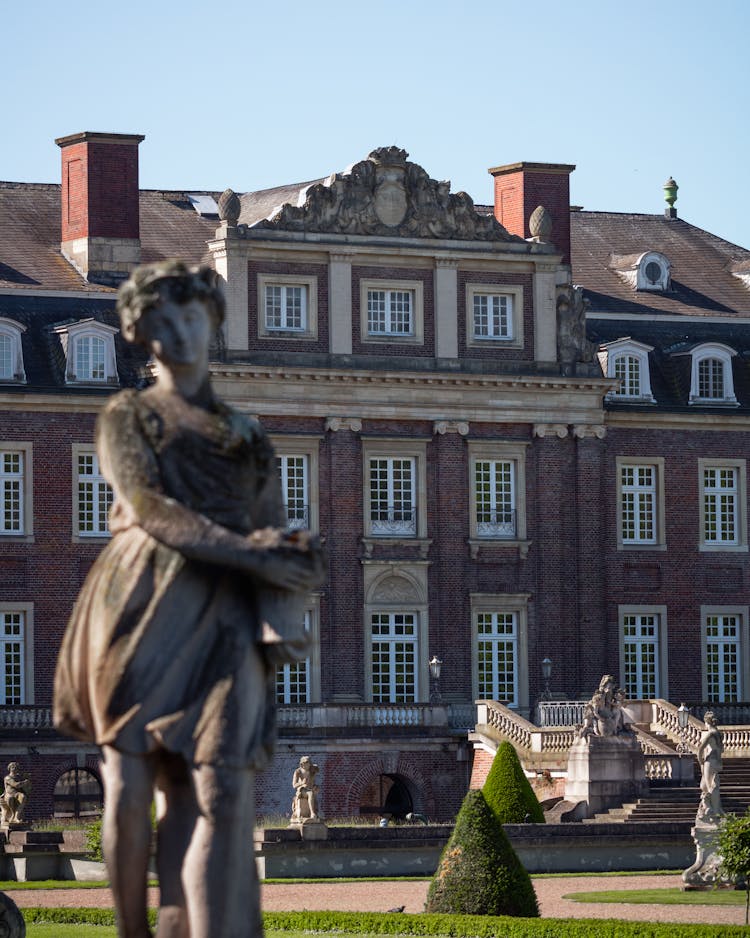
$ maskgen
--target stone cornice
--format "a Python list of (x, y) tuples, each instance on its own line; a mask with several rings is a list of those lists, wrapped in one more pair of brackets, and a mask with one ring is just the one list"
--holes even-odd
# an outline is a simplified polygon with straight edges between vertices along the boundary
[(672, 413), (653, 410), (646, 413), (641, 412), (609, 411), (605, 412), (604, 417), (606, 424), (609, 428), (664, 430), (730, 432), (750, 432), (750, 414), (733, 412), (705, 414), (695, 410), (688, 413)]

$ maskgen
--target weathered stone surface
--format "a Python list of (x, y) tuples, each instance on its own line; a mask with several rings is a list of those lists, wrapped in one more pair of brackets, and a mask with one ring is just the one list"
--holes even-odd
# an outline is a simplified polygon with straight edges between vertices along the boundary
[(5, 938), (25, 938), (26, 932), (25, 923), (22, 915), (15, 903), (5, 894), (0, 891), (0, 934)]

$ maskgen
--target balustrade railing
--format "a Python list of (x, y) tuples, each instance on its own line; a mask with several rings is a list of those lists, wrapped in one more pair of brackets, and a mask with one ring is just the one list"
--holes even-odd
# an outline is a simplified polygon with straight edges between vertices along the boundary
[(578, 726), (582, 725), (586, 701), (567, 700), (565, 701), (540, 701), (537, 706), (537, 717), (540, 727), (557, 727)]
[(476, 720), (476, 710), (473, 704), (377, 704), (339, 704), (278, 705), (277, 722), (281, 730), (297, 730), (321, 728), (336, 728), (405, 727), (417, 730), (421, 727), (442, 727), (458, 732), (465, 732), (474, 727)]
[(6, 706), (0, 707), (0, 728), (9, 729), (47, 729), (53, 727), (51, 708), (47, 707), (39, 707), (31, 705), (22, 705), (20, 706)]

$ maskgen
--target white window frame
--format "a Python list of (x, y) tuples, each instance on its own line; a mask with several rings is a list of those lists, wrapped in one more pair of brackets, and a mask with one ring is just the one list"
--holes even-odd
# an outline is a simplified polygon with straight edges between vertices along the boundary
[[(290, 341), (309, 340), (318, 339), (318, 280), (317, 276), (289, 274), (259, 273), (257, 277), (257, 302), (258, 338), (275, 339)], [(269, 287), (278, 287), (285, 291), (290, 287), (302, 289), (302, 301), (303, 323), (301, 327), (285, 325), (279, 326), (269, 325), (265, 289)]]
[[(665, 462), (663, 457), (633, 456), (616, 456), (617, 490), (617, 544), (619, 550), (648, 549), (666, 550), (665, 521), (664, 483)], [(651, 526), (651, 536), (628, 536), (624, 515), (627, 498), (633, 497), (633, 514), (636, 530), (641, 528), (644, 517), (648, 515), (650, 500)], [(628, 485), (623, 477), (624, 471), (646, 469), (651, 470), (652, 480), (651, 486), (643, 484), (642, 480), (636, 479), (633, 485)]]
[[(310, 637), (310, 653), (304, 660), (285, 664), (278, 666), (276, 674), (276, 701), (279, 706), (300, 706), (320, 701), (320, 674), (319, 645), (320, 623), (320, 598), (317, 594), (310, 597), (310, 604), (304, 614), (305, 627)], [(305, 673), (305, 700), (291, 700), (291, 688), (297, 674)], [(278, 693), (281, 684), (282, 694)]]
[[(732, 364), (732, 358), (737, 354), (735, 350), (725, 345), (717, 343), (702, 344), (693, 350), (691, 356), (691, 386), (689, 400), (689, 405), (738, 405), (734, 390)], [(723, 370), (723, 396), (719, 397), (706, 396), (701, 394), (700, 379), (701, 364), (708, 360), (713, 360), (719, 363)]]
[[(362, 278), (360, 282), (360, 322), (362, 342), (386, 343), (424, 344), (424, 284), (422, 280), (389, 280)], [(411, 294), (411, 329), (409, 333), (386, 331), (371, 331), (369, 319), (369, 295), (371, 291), (384, 291), (388, 293), (405, 292)]]
[[(4, 441), (0, 444), (0, 541), (10, 537), (15, 540), (28, 541), (33, 540), (33, 446), (30, 442)], [(5, 503), (6, 485), (10, 487), (16, 482), (20, 482), (19, 506), (20, 514), (20, 523), (18, 528), (6, 528)], [(6, 476), (4, 454), (18, 455), (21, 468), (20, 475), (10, 471)]]
[[(736, 701), (743, 700), (750, 685), (750, 655), (749, 650), (750, 632), (748, 627), (750, 606), (716, 605), (702, 605), (700, 609), (701, 621), (702, 681), (702, 700), (718, 703), (727, 703), (736, 702), (728, 699), (723, 688), (716, 697), (712, 697), (709, 685), (709, 645), (714, 644), (721, 646), (733, 644), (737, 647), (737, 665), (736, 669), (737, 689)], [(716, 642), (708, 635), (709, 619), (715, 617), (720, 619), (732, 617), (737, 618), (737, 642), (724, 641), (721, 635)], [(719, 679), (723, 678), (726, 662), (719, 660)]]
[[(468, 282), (465, 287), (466, 342), (468, 347), (479, 348), (523, 348), (523, 287), (512, 285)], [(506, 298), (510, 303), (509, 326), (509, 334), (483, 336), (477, 334), (474, 306), (474, 298), (481, 296)]]
[[(404, 540), (425, 539), (427, 534), (426, 516), (426, 442), (400, 439), (364, 438), (362, 442), (363, 448), (364, 484), (363, 488), (364, 526), (365, 537), (378, 542), (386, 540)], [(406, 522), (400, 532), (394, 524), (391, 534), (373, 520), (372, 501), (372, 478), (371, 461), (377, 459), (411, 461), (413, 466), (412, 475), (412, 498), (416, 521), (410, 530)]]
[[(699, 551), (708, 551), (747, 552), (747, 507), (746, 460), (729, 460), (706, 457), (698, 459), (699, 515)], [(734, 537), (724, 539), (710, 536), (707, 527), (709, 519), (707, 510), (710, 506), (709, 499), (720, 500), (723, 492), (733, 495), (734, 510), (733, 515)], [(734, 482), (731, 488), (706, 486), (705, 473), (710, 470), (732, 470)], [(721, 508), (719, 503), (717, 511)]]
[[(525, 469), (527, 444), (522, 442), (470, 441), (468, 445), (468, 453), (470, 497), (470, 542), (473, 546), (491, 543), (510, 545), (526, 544), (527, 534), (526, 507), (526, 486)], [(515, 526), (515, 533), (503, 536), (484, 533), (478, 515), (477, 463), (483, 462), (500, 463), (513, 463), (513, 475)]]
[[(369, 670), (372, 702), (376, 704), (407, 704), (418, 703), (421, 698), (420, 673), (421, 648), (420, 639), (420, 621), (419, 611), (412, 609), (395, 610), (389, 609), (374, 609), (369, 614), (369, 628), (370, 640), (369, 645), (370, 665)], [(375, 685), (375, 662), (376, 646), (383, 646), (387, 651), (387, 658), (389, 691), (387, 695), (376, 698)], [(398, 663), (399, 646), (408, 646), (411, 651), (411, 676), (412, 692), (404, 694), (401, 700), (400, 696), (397, 671)], [(387, 624), (393, 630), (391, 635), (374, 635), (375, 617), (387, 618), (391, 621)], [(399, 636), (396, 631), (399, 625), (406, 627), (406, 622), (398, 622), (410, 618), (413, 634), (410, 640), (405, 636)]]
[[(655, 697), (666, 699), (668, 695), (668, 663), (667, 656), (668, 642), (667, 609), (666, 605), (642, 605), (631, 604), (618, 606), (618, 623), (620, 662), (620, 685), (627, 690), (626, 663), (626, 645), (631, 644), (641, 647), (650, 644), (648, 637), (637, 637), (627, 640), (624, 632), (627, 616), (642, 620), (648, 617), (655, 617), (656, 621), (657, 635), (653, 643), (656, 651), (655, 672)], [(638, 679), (640, 691), (644, 688), (642, 672)], [(641, 621), (637, 626), (642, 628), (646, 623)], [(635, 694), (628, 694), (634, 699), (638, 699)]]
[(607, 393), (607, 399), (614, 401), (627, 401), (643, 403), (655, 403), (650, 382), (649, 354), (654, 347), (628, 339), (608, 343), (600, 348), (599, 358), (606, 376), (617, 380), (617, 366), (620, 361), (631, 361), (638, 367), (639, 392), (634, 394), (631, 387), (620, 385)]
[[(480, 691), (479, 676), (480, 661), (479, 644), (482, 639), (479, 632), (480, 616), (487, 615), (514, 616), (515, 620), (515, 634), (512, 639), (515, 655), (515, 691), (513, 699), (504, 701), (509, 708), (526, 710), (529, 705), (528, 672), (528, 605), (531, 594), (508, 594), (470, 593), (472, 633), (472, 693), (474, 699), (485, 699)], [(502, 642), (502, 636), (498, 635), (495, 644)]]
[[(113, 493), (111, 487), (101, 473), (95, 448), (89, 444), (72, 444), (72, 522), (73, 538), (75, 542), (111, 538), (111, 533), (108, 527), (108, 512), (113, 500)], [(83, 529), (81, 523), (81, 513), (83, 509), (80, 487), (86, 484), (91, 484), (95, 515), (100, 516), (93, 530), (89, 531)], [(82, 476), (80, 472), (80, 457), (88, 457), (93, 459), (94, 474)], [(100, 494), (105, 492), (105, 500), (108, 504), (102, 525)]]
[[(119, 381), (116, 359), (114, 339), (119, 330), (92, 319), (88, 319), (55, 327), (53, 331), (59, 336), (66, 358), (66, 383), (85, 386), (117, 385)], [(101, 378), (80, 374), (79, 341), (85, 339), (98, 340), (104, 343), (103, 374)]]
[[(638, 260), (636, 266), (636, 287), (638, 291), (657, 292), (664, 292), (670, 289), (671, 281), (671, 264), (664, 254), (652, 251), (644, 253)], [(651, 280), (646, 274), (647, 266), (652, 263), (658, 264), (661, 273), (657, 280)]]
[[(9, 706), (22, 706), (34, 703), (34, 603), (0, 602), (0, 642), (4, 672), (3, 684), (0, 688), (0, 705)], [(20, 702), (6, 703), (5, 673), (5, 644), (16, 641), (15, 636), (6, 636), (5, 631), (6, 616), (18, 614), (21, 616), (21, 625), (22, 633), (20, 637), (21, 651), (21, 685)]]
[[(277, 458), (301, 457), (305, 459), (306, 487), (305, 506), (307, 510), (307, 527), (314, 532), (319, 532), (319, 450), (320, 438), (304, 435), (271, 435), (270, 440)], [(286, 508), (287, 495), (282, 481), (282, 499)], [(295, 529), (304, 526), (291, 524), (289, 529)]]
[(26, 383), (26, 378), (23, 357), (21, 336), (26, 330), (26, 326), (4, 317), (0, 317), (0, 338), (8, 341), (9, 359), (9, 368), (6, 374), (0, 370), (0, 382)]

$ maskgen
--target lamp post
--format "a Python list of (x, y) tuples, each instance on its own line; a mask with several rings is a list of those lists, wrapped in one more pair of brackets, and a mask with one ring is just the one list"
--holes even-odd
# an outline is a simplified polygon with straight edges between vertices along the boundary
[(689, 751), (685, 740), (687, 727), (689, 722), (690, 708), (686, 706), (683, 701), (677, 710), (678, 724), (680, 735), (680, 740), (676, 748), (677, 752), (682, 755)]
[(434, 654), (429, 661), (429, 667), (432, 686), (430, 694), (430, 703), (438, 705), (442, 703), (442, 700), (439, 688), (439, 681), (441, 673), (442, 660)]
[(546, 657), (541, 661), (542, 674), (544, 682), (544, 689), (542, 695), (542, 700), (551, 700), (550, 681), (553, 663), (552, 658)]

